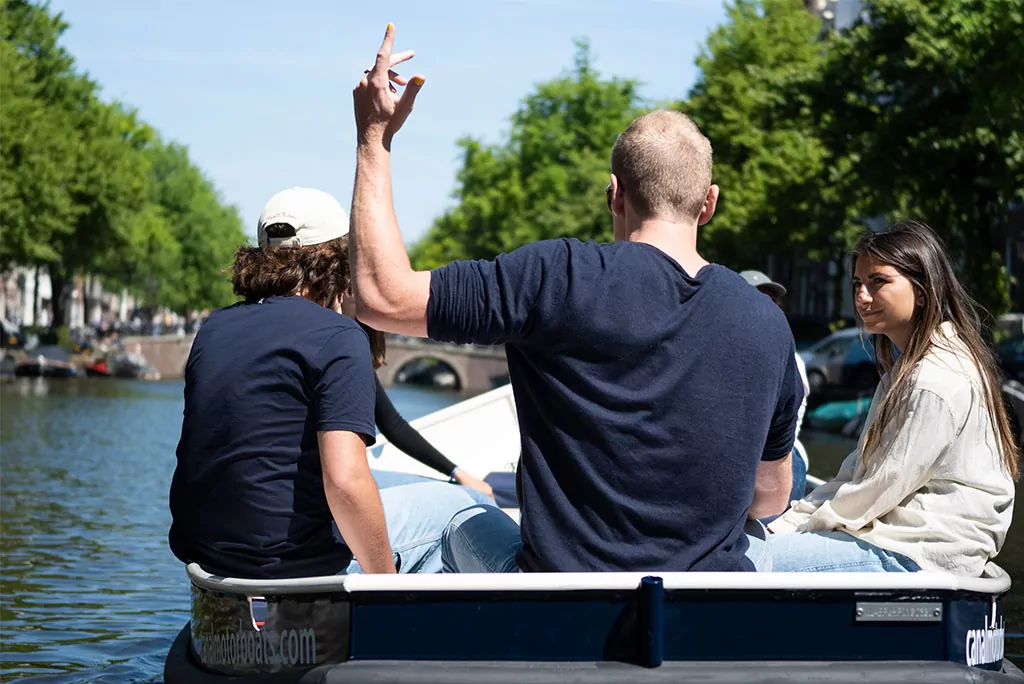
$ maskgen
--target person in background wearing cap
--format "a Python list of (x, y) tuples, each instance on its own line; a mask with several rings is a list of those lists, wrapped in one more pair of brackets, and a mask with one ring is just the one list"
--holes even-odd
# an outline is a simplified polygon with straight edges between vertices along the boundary
[[(353, 92), (358, 143), (350, 244), (358, 318), (381, 330), (460, 343), (504, 344), (518, 413), (522, 451), (518, 470), (521, 529), (499, 511), (473, 507), (454, 516), (441, 547), (446, 572), (578, 571), (747, 571), (771, 569), (764, 528), (756, 519), (783, 512), (791, 489), (791, 452), (797, 410), (801, 399), (792, 335), (783, 312), (727, 268), (706, 262), (696, 250), (698, 227), (712, 218), (719, 188), (711, 183), (711, 142), (680, 112), (660, 110), (636, 119), (621, 135), (612, 152), (609, 197), (616, 241), (607, 245), (568, 239), (534, 242), (491, 260), (457, 261), (428, 273), (412, 270), (393, 211), (390, 174), (390, 147), (425, 80), (417, 76), (408, 81), (389, 70), (412, 56), (411, 52), (393, 54), (394, 28), (389, 26), (375, 63)], [(407, 87), (400, 96), (392, 91), (391, 82)]]
[(197, 562), (213, 574), (258, 579), (277, 579), (354, 572), (377, 573), (440, 571), (440, 535), (456, 511), (490, 499), (463, 487), (405, 474), (378, 473), (376, 482), (367, 460), (366, 447), (375, 443), (376, 384), (367, 329), (340, 312), (350, 284), (347, 246), (348, 218), (334, 197), (315, 189), (291, 188), (275, 195), (267, 204), (258, 223), (258, 247), (241, 247), (236, 253), (232, 278), (234, 291), (245, 300), (213, 312), (198, 331), (186, 365), (184, 418), (169, 502), (173, 520), (169, 535), (171, 549), (182, 562)]
[[(795, 359), (803, 389), (803, 398), (798, 411), (793, 450), (793, 481), (791, 493), (789, 498), (791, 502), (802, 499), (805, 493), (809, 461), (805, 449), (799, 439), (799, 433), (805, 414), (810, 387), (806, 372), (805, 362), (797, 353)], [(780, 305), (780, 299), (788, 293), (784, 286), (774, 281), (761, 271), (753, 270), (747, 270), (739, 273), (748, 283), (769, 297), (776, 305)], [(772, 516), (761, 521), (767, 523), (778, 516)]]

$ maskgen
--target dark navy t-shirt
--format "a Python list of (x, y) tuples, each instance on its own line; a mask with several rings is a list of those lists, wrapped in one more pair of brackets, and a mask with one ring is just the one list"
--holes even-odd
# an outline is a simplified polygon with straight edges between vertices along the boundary
[(717, 571), (754, 570), (744, 555), (748, 545), (742, 530), (751, 504), (759, 461), (783, 458), (791, 452), (802, 393), (791, 332), (782, 310), (731, 270), (712, 263), (692, 277), (660, 249), (640, 243), (601, 244), (567, 239), (533, 243), (490, 261), (459, 261), (432, 272), (427, 318), (429, 337), (459, 343), (505, 344), (521, 432), (520, 494), (523, 547), (518, 559), (521, 569), (535, 571)]
[(213, 312), (197, 333), (186, 365), (184, 419), (170, 495), (172, 522), (169, 537), (171, 549), (182, 562), (197, 562), (212, 573), (246, 578), (269, 579), (335, 574), (345, 569), (353, 555), (332, 531), (333, 518), (325, 496), (317, 437), (317, 431), (350, 431), (360, 434), (369, 445), (374, 441), (375, 382), (367, 335), (354, 321), (298, 296), (276, 297), (241, 303)]

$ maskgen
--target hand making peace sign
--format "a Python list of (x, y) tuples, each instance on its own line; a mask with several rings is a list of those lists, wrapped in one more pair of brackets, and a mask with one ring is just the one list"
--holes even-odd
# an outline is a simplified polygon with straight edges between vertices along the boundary
[[(392, 55), (395, 33), (394, 24), (389, 24), (382, 44), (377, 54), (373, 68), (366, 71), (364, 76), (353, 92), (358, 144), (382, 143), (386, 148), (390, 148), (391, 140), (411, 113), (414, 101), (426, 79), (420, 74), (407, 80), (391, 69), (395, 66), (410, 59), (415, 55), (412, 49)], [(400, 96), (392, 83), (406, 87)]]

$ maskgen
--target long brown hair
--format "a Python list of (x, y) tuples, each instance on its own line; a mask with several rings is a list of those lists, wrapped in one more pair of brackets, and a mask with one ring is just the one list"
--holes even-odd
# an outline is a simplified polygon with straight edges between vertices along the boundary
[[(295, 295), (300, 294), (326, 308), (332, 308), (341, 296), (351, 296), (351, 276), (348, 255), (348, 236), (306, 247), (240, 247), (236, 252), (232, 270), (233, 293), (246, 299), (256, 300), (275, 295)], [(386, 343), (383, 333), (359, 322), (369, 338), (371, 358), (375, 370), (384, 364), (386, 359)], [(295, 230), (284, 224), (275, 224), (266, 228), (270, 234), (280, 225), (283, 230)]]
[[(855, 271), (858, 257), (869, 256), (878, 262), (893, 267), (911, 282), (920, 302), (913, 314), (913, 330), (904, 350), (900, 350), (900, 363), (878, 410), (876, 419), (868, 430), (861, 453), (863, 458), (870, 458), (878, 445), (885, 426), (906, 409), (912, 386), (911, 373), (936, 341), (935, 334), (942, 323), (949, 322), (968, 351), (982, 378), (987, 408), (1004, 466), (1015, 480), (1018, 475), (1018, 452), (1001, 394), (1000, 374), (993, 352), (983, 339), (979, 308), (957, 279), (941, 241), (927, 225), (912, 221), (893, 224), (880, 232), (864, 234), (852, 252), (852, 267)], [(881, 373), (890, 373), (896, 364), (893, 344), (885, 335), (874, 335), (875, 358)], [(863, 326), (863, 321), (858, 317), (858, 325)]]

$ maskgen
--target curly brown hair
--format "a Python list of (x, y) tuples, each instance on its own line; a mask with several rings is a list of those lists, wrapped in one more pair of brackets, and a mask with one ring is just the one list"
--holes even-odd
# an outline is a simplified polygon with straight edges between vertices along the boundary
[[(232, 269), (232, 286), (235, 294), (248, 300), (257, 300), (276, 295), (302, 295), (326, 308), (333, 308), (340, 298), (351, 293), (351, 277), (348, 256), (348, 236), (306, 247), (240, 247), (236, 252)], [(385, 364), (386, 348), (384, 334), (361, 323), (360, 324), (369, 337), (374, 370)]]

